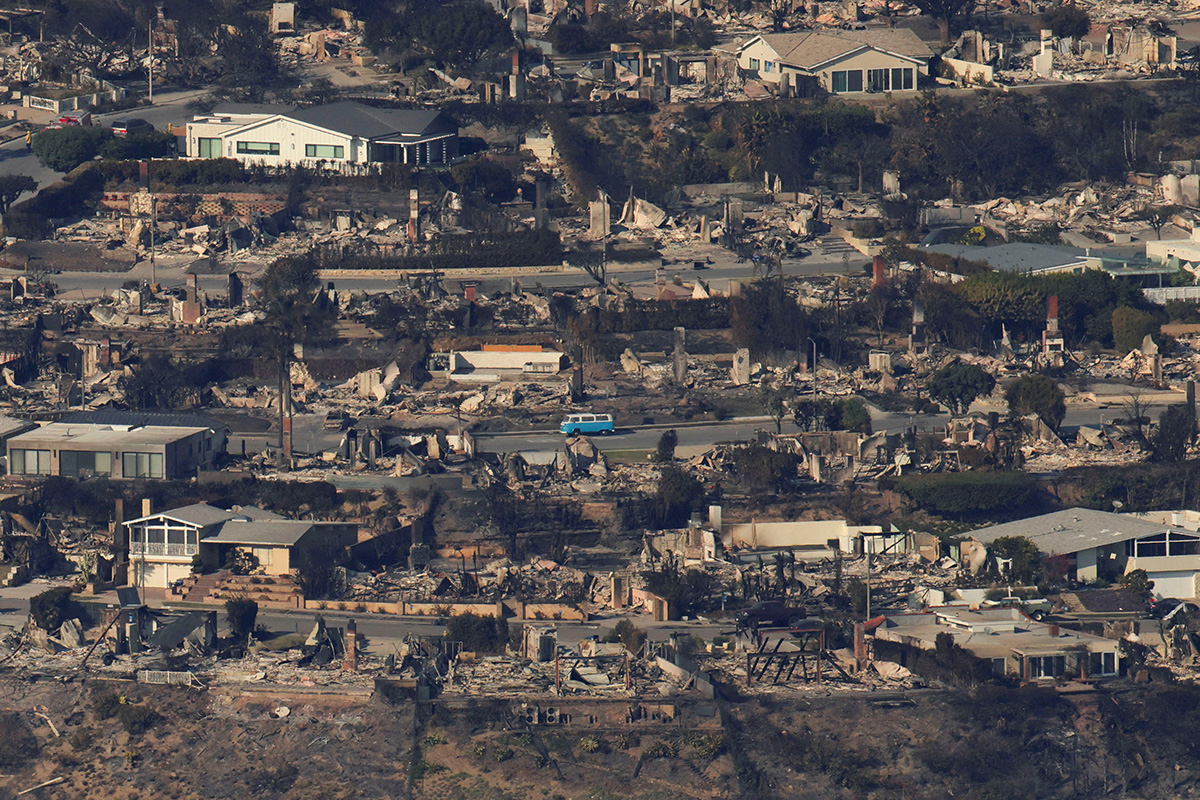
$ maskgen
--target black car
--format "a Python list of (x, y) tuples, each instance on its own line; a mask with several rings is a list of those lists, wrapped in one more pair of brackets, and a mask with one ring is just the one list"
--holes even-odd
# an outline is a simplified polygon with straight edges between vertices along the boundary
[(111, 126), (111, 130), (114, 136), (122, 137), (148, 130), (152, 127), (146, 120), (138, 118), (130, 118), (132, 119), (114, 121)]
[(1156, 619), (1162, 619), (1175, 612), (1180, 605), (1185, 607), (1177, 613), (1181, 613), (1192, 614), (1200, 612), (1200, 607), (1193, 603), (1179, 600), (1174, 598), (1165, 598), (1152, 601), (1149, 613), (1150, 617)]
[(792, 627), (798, 624), (809, 616), (805, 608), (790, 606), (780, 601), (761, 601), (739, 612), (735, 618), (740, 627)]

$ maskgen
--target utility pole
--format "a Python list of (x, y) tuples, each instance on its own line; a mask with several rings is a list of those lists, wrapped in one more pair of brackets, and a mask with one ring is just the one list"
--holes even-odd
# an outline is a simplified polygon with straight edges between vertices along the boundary
[(148, 60), (147, 65), (149, 89), (148, 94), (149, 103), (153, 104), (153, 64), (154, 56), (153, 33), (153, 14), (157, 12), (152, 12), (148, 26)]
[(866, 613), (865, 621), (869, 621), (871, 617), (871, 558), (868, 540), (864, 539), (864, 550), (866, 562), (866, 601), (865, 605)]

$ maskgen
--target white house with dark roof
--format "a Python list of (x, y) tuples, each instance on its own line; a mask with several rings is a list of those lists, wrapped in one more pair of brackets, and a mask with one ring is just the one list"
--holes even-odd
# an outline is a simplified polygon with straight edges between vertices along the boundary
[(1114, 583), (1122, 574), (1143, 568), (1154, 583), (1154, 594), (1161, 597), (1190, 598), (1200, 596), (1200, 534), (1182, 527), (1136, 516), (1081, 508), (1073, 508), (971, 531), (961, 537), (989, 545), (1002, 537), (1022, 537), (1031, 540), (1044, 556), (1063, 556), (1067, 561), (1068, 577), (1082, 581), (1104, 580)]
[(821, 88), (833, 94), (849, 94), (867, 92), (905, 92), (918, 90), (923, 76), (928, 77), (928, 65), (933, 53), (910, 29), (889, 29), (804, 31), (755, 35), (737, 47), (738, 65), (743, 74), (769, 84), (779, 85), (786, 75), (791, 86), (813, 78)]
[(187, 125), (187, 156), (194, 158), (233, 158), (248, 164), (267, 166), (303, 166), (350, 170), (356, 165), (395, 163), (414, 165), (448, 164), (458, 156), (458, 124), (439, 110), (377, 108), (350, 101), (302, 109), (293, 107), (217, 106), (210, 114), (197, 117)]
[(247, 506), (224, 510), (201, 502), (160, 512), (125, 522), (133, 585), (162, 589), (192, 573), (193, 560), (197, 557), (210, 568), (221, 567), (231, 549), (241, 549), (257, 558), (261, 572), (268, 575), (285, 575), (294, 570), (296, 553), (301, 549), (328, 546), (339, 548), (347, 547), (357, 542), (357, 527), (353, 524), (289, 519), (257, 507)]

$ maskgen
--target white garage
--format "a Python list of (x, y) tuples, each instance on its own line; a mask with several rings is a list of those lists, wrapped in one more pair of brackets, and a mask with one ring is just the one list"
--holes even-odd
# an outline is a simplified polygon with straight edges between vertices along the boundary
[(1196, 585), (1196, 571), (1177, 571), (1148, 572), (1148, 576), (1154, 583), (1153, 593), (1157, 597), (1166, 597), (1184, 599), (1189, 599), (1197, 596)]

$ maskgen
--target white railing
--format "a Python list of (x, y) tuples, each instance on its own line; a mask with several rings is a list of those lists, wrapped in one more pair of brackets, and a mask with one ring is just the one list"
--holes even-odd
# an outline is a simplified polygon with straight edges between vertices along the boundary
[(196, 555), (198, 551), (198, 546), (194, 544), (187, 544), (152, 542), (134, 542), (129, 546), (132, 555), (167, 556), (176, 556), (183, 557)]

